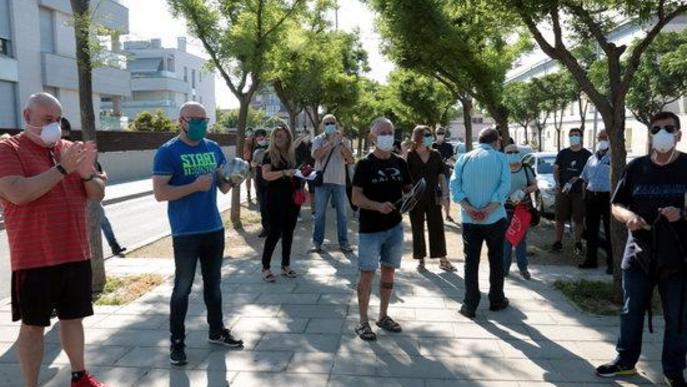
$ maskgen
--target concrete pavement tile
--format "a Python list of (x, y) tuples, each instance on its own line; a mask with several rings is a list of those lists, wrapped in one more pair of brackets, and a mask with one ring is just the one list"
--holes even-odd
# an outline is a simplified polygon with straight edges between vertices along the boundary
[(281, 308), (279, 305), (254, 305), (237, 305), (231, 308), (230, 310), (232, 314), (236, 314), (241, 316), (252, 317), (275, 317), (279, 315)]
[(308, 321), (306, 329), (306, 333), (312, 334), (313, 333), (320, 333), (339, 334), (343, 332), (344, 324), (346, 320), (342, 318), (313, 318)]
[(341, 318), (345, 317), (348, 309), (348, 305), (283, 305), (279, 314), (280, 317), (301, 318)]
[(466, 375), (461, 364), (461, 358), (444, 357), (442, 358), (437, 357), (411, 356), (404, 354), (383, 354), (377, 356), (377, 376), (415, 378), (435, 378), (448, 379), (452, 378), (461, 379), (465, 379)]
[(574, 342), (556, 342), (545, 340), (534, 341), (529, 339), (525, 340), (519, 339), (509, 339), (507, 340), (497, 340), (498, 345), (506, 358), (512, 358), (547, 359), (574, 359), (578, 358)]
[(352, 332), (344, 335), (341, 339), (341, 343), (337, 352), (339, 354), (349, 354), (353, 355), (357, 353), (376, 354), (404, 354), (420, 356), (420, 345), (417, 338), (395, 334), (388, 334), (375, 330), (377, 334), (377, 340), (372, 342), (367, 342), (361, 339)]
[(350, 304), (354, 302), (354, 294), (351, 292), (344, 293), (327, 293), (321, 294), (319, 300), (318, 298), (317, 304), (328, 305), (345, 305)]
[[(121, 358), (134, 348), (131, 347), (99, 345), (86, 345), (85, 352), (86, 365), (90, 368), (93, 366), (113, 366)], [(53, 361), (49, 364), (58, 365), (69, 365), (70, 362), (66, 352), (60, 350), (57, 356), (52, 356)], [(51, 357), (45, 356), (43, 360), (48, 359)]]
[(377, 377), (356, 376), (340, 375), (333, 375), (329, 382), (328, 387), (347, 387), (351, 386), (362, 387), (424, 387), (425, 385), (423, 380), (419, 379), (397, 378)]
[(250, 351), (247, 350), (239, 351), (214, 350), (195, 368), (212, 370), (223, 369), (231, 371), (245, 371), (284, 372), (294, 353), (282, 351), (278, 352)]
[(448, 339), (425, 338), (419, 340), (420, 350), (420, 354), (424, 356), (443, 357), (482, 357), (503, 358), (504, 356), (498, 344), (498, 340), (478, 339), (467, 339), (463, 338), (457, 339)]
[[(207, 348), (214, 350), (218, 348), (225, 348), (220, 345), (211, 343), (208, 342), (208, 334), (207, 329), (203, 331), (196, 331), (187, 333), (185, 341), (186, 346), (190, 348), (198, 348), (202, 349)], [(259, 342), (263, 335), (262, 333), (248, 332), (238, 332), (232, 330), (232, 334), (239, 339), (243, 340), (245, 350), (254, 350), (258, 342)]]
[(0, 326), (0, 342), (11, 343), (15, 342), (18, 336), (19, 330), (19, 324), (16, 324), (12, 326)]
[(309, 319), (303, 318), (296, 318), (282, 317), (278, 318), (258, 317), (241, 317), (231, 328), (237, 332), (264, 332), (303, 333)]
[(117, 314), (108, 316), (93, 326), (100, 328), (105, 328), (116, 329), (120, 328), (131, 329), (157, 329), (162, 327), (162, 325), (169, 321), (167, 317), (160, 315), (138, 314), (139, 315), (121, 314)]
[(334, 360), (334, 366), (332, 372), (333, 375), (344, 375), (367, 376), (373, 376), (376, 374), (377, 356), (373, 354), (363, 353), (338, 353)]
[(286, 304), (317, 304), (318, 299), (320, 298), (320, 294), (309, 294), (305, 293), (299, 294), (292, 294), (262, 294), (255, 300), (255, 304), (271, 304), (275, 305)]
[(455, 337), (454, 327), (452, 323), (432, 322), (406, 321), (402, 326), (403, 330), (402, 334), (417, 337)]
[[(6, 343), (2, 342), (4, 343), (0, 343), (0, 363), (19, 363), (19, 360), (15, 343)], [(61, 350), (61, 346), (59, 344), (51, 343), (45, 343), (44, 348), (43, 364), (48, 365), (58, 356)]]
[(263, 372), (240, 372), (232, 382), (232, 386), (243, 387), (285, 386), (327, 387), (328, 375), (312, 374), (285, 373), (279, 374)]
[(333, 370), (335, 355), (332, 353), (295, 353), (290, 362), (287, 368), (287, 373), (302, 373), (325, 374), (329, 374)]
[(512, 387), (517, 386), (517, 382), (509, 381), (489, 381), (467, 380), (456, 380), (426, 379), (425, 387), (451, 387), (455, 386), (462, 387)]
[(153, 387), (186, 387), (199, 386), (226, 387), (232, 385), (232, 381), (239, 373), (225, 370), (193, 370), (178, 368), (169, 370), (153, 369), (136, 382), (138, 386)]
[(105, 345), (126, 346), (147, 346), (151, 347), (158, 346), (169, 347), (169, 334), (166, 329), (150, 330), (135, 330), (123, 329), (119, 330), (115, 329), (100, 329), (102, 335), (108, 335), (110, 338), (105, 341)]
[(279, 351), (302, 352), (312, 352), (335, 353), (338, 349), (341, 336), (337, 334), (307, 334), (275, 333), (266, 333), (259, 342), (256, 348), (257, 351)]
[(288, 283), (284, 281), (280, 281), (279, 278), (276, 283), (269, 284), (262, 281), (261, 276), (257, 275), (253, 283), (245, 284), (241, 285), (241, 291), (245, 293), (256, 294), (283, 294), (292, 293), (296, 286), (296, 283)]
[(520, 380), (543, 381), (545, 376), (549, 374), (552, 366), (547, 360), (543, 359), (536, 362), (526, 359), (510, 359), (506, 361), (502, 359), (484, 358), (464, 358), (461, 363), (470, 379), (494, 381), (510, 381), (512, 382)]
[(591, 383), (598, 382), (599, 378), (595, 373), (595, 365), (586, 360), (578, 359), (567, 359), (563, 360), (558, 359), (549, 360), (553, 367), (553, 371), (560, 376), (560, 381), (579, 383)]
[[(116, 362), (117, 366), (145, 368), (173, 368), (169, 360), (169, 346), (163, 347), (136, 347), (127, 353)], [(185, 368), (194, 368), (204, 360), (211, 352), (209, 348), (202, 349), (192, 348), (186, 348), (186, 353), (188, 360), (188, 364)]]

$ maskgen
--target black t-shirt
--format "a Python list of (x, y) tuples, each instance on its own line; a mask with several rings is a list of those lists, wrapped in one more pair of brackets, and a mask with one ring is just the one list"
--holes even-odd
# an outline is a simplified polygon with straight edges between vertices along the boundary
[[(570, 180), (575, 177), (580, 177), (588, 158), (592, 156), (591, 152), (584, 148), (578, 151), (574, 151), (567, 147), (559, 152), (554, 163), (559, 167), (559, 181), (561, 188)], [(581, 192), (582, 186), (578, 181), (569, 192), (577, 193)]]
[[(388, 159), (379, 159), (371, 152), (367, 157), (359, 161), (356, 166), (353, 182), (353, 186), (362, 188), (365, 197), (373, 201), (394, 203), (402, 198), (404, 187), (411, 184), (410, 177), (406, 161), (394, 154)], [(377, 211), (360, 209), (359, 233), (370, 233), (381, 232), (392, 228), (402, 221), (400, 211), (394, 211), (388, 214), (383, 214)]]
[[(687, 191), (687, 155), (680, 153), (677, 160), (667, 166), (659, 166), (652, 162), (649, 156), (640, 157), (632, 161), (627, 167), (612, 198), (612, 203), (621, 204), (651, 224), (657, 219), (659, 208), (674, 207), (681, 209), (685, 207), (685, 195)], [(656, 245), (657, 269), (662, 270), (679, 269), (682, 259), (679, 243), (685, 244), (687, 240), (687, 223), (683, 220), (670, 224), (677, 234), (677, 238), (665, 223), (658, 224), (656, 230)], [(647, 230), (639, 230), (629, 234), (626, 248), (623, 259), (623, 268), (628, 269), (638, 264), (646, 270), (650, 261), (652, 245), (652, 232)]]
[(315, 161), (311, 154), (312, 146), (312, 141), (303, 141), (296, 147), (295, 151), (296, 161), (296, 165), (298, 166), (306, 164), (314, 167)]
[[(284, 176), (272, 181), (265, 180), (267, 187), (267, 194), (271, 197), (285, 198), (291, 200), (296, 183), (294, 178)], [(277, 171), (285, 170), (289, 169), (286, 162), (282, 161), (277, 166), (271, 165), (271, 171)], [(266, 165), (271, 164), (271, 157), (266, 152), (262, 165)], [(259, 170), (262, 170), (261, 165)]]
[(450, 143), (444, 142), (440, 143), (436, 142), (432, 144), (432, 148), (438, 150), (440, 154), (443, 161), (445, 161), (449, 159), (454, 156), (454, 151), (453, 147)]

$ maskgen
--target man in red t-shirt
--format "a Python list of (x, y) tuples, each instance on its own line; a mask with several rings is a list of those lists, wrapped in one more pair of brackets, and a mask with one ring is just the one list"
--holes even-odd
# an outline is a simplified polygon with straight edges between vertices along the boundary
[(48, 93), (37, 93), (30, 97), (23, 112), (25, 131), (0, 142), (0, 203), (4, 209), (4, 221), (9, 242), (12, 271), (12, 309), (13, 321), (22, 321), (16, 345), (26, 386), (36, 386), (42, 360), (44, 328), (50, 325), (51, 312), (55, 310), (60, 321), (62, 345), (70, 360), (72, 371), (72, 387), (105, 386), (85, 371), (84, 356), (84, 334), (82, 319), (93, 314), (91, 295), (91, 267), (85, 215), (87, 200), (101, 201), (104, 195), (104, 183), (98, 176), (95, 169), (96, 148), (93, 142), (72, 142), (61, 140), (60, 119), (63, 111), (58, 100)]

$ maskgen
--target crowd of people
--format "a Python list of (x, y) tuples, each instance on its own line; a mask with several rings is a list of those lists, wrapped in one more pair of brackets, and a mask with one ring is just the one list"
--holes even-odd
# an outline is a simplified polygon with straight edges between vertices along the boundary
[[(293, 237), (303, 203), (313, 199), (312, 252), (324, 252), (326, 213), (330, 202), (336, 212), (338, 248), (347, 255), (354, 251), (348, 233), (348, 206), (358, 210), (357, 291), (360, 319), (354, 330), (361, 340), (376, 340), (368, 315), (374, 276), (380, 270), (378, 328), (397, 333), (404, 328), (388, 314), (397, 270), (401, 267), (404, 245), (403, 213), (408, 209), (412, 231), (412, 252), (419, 271), (426, 271), (427, 246), (425, 224), (429, 232), (429, 258), (437, 260), (442, 271), (456, 271), (447, 255), (444, 215), (448, 216), (450, 200), (461, 208), (465, 293), (459, 314), (474, 319), (481, 298), (478, 277), (482, 246), (486, 243), (489, 268), (489, 311), (497, 312), (510, 307), (503, 285), (511, 267), (513, 250), (521, 277), (531, 279), (527, 259), (527, 231), (539, 221), (531, 199), (537, 188), (535, 171), (523, 162), (519, 147), (504, 142), (498, 130), (491, 128), (481, 131), (476, 149), (456, 156), (445, 138), (446, 130), (417, 125), (409, 141), (398, 143), (392, 121), (381, 117), (372, 122), (368, 138), (375, 149), (355, 161), (351, 142), (332, 114), (322, 118), (322, 134), (311, 138), (305, 130), (295, 131), (282, 124), (268, 131), (254, 130), (242, 155), (254, 169), (253, 181), (263, 225), (262, 280), (276, 282), (270, 261), (280, 239), (282, 247), (280, 274), (287, 279), (297, 277), (291, 257)], [(54, 312), (59, 319), (62, 343), (72, 365), (72, 387), (104, 386), (85, 368), (83, 318), (92, 315), (90, 254), (85, 223), (86, 201), (102, 201), (107, 177), (97, 163), (94, 143), (66, 140), (60, 102), (50, 94), (40, 93), (30, 96), (24, 110), (25, 131), (0, 141), (0, 195), (10, 247), (12, 274), (12, 319), (22, 323), (16, 345), (27, 387), (37, 385), (43, 350), (43, 334)], [(613, 270), (608, 236), (602, 242), (597, 232), (603, 221), (607, 235), (611, 215), (627, 227), (628, 237), (622, 263), (625, 304), (621, 313), (617, 359), (596, 369), (598, 376), (632, 375), (641, 352), (644, 315), (651, 312), (651, 296), (656, 285), (661, 297), (665, 322), (663, 372), (671, 386), (683, 386), (687, 345), (685, 296), (687, 291), (684, 241), (687, 237), (687, 156), (675, 149), (681, 137), (679, 117), (671, 113), (660, 113), (651, 120), (652, 153), (631, 161), (611, 195), (609, 174), (610, 156), (607, 133), (600, 131), (596, 153), (583, 150), (582, 130), (570, 130), (570, 147), (559, 153), (553, 169), (558, 191), (555, 251), (561, 250), (565, 221), (572, 219), (576, 254), (583, 256), (582, 238), (586, 235), (587, 249), (581, 268), (596, 267), (598, 247), (607, 249), (608, 269)], [(225, 175), (225, 156), (217, 143), (206, 138), (209, 120), (204, 105), (189, 101), (179, 109), (179, 134), (156, 151), (152, 177), (155, 199), (167, 202), (175, 265), (174, 285), (170, 299), (170, 363), (179, 366), (187, 364), (185, 320), (196, 268), (200, 264), (208, 326), (208, 342), (240, 349), (244, 344), (224, 324), (221, 271), (225, 247), (225, 231), (217, 203), (217, 191), (226, 194), (238, 184)], [(414, 207), (404, 207), (409, 197), (413, 199)]]

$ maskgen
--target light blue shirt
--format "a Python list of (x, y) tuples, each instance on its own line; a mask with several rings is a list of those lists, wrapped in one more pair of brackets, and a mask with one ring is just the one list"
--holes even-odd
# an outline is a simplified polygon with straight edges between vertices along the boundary
[(510, 189), (511, 181), (511, 171), (506, 156), (502, 153), (497, 151), (488, 144), (480, 144), (476, 149), (468, 153), (461, 155), (456, 164), (450, 182), (450, 190), (453, 196), (453, 201), (458, 203), (466, 199), (470, 205), (478, 209), (486, 207), (491, 201), (501, 205), (482, 221), (475, 220), (464, 210), (462, 210), (463, 223), (492, 224), (507, 216), (504, 204)]
[(587, 190), (594, 192), (610, 192), (610, 153), (608, 152), (600, 158), (599, 158), (597, 153), (589, 157), (580, 177), (587, 183)]

